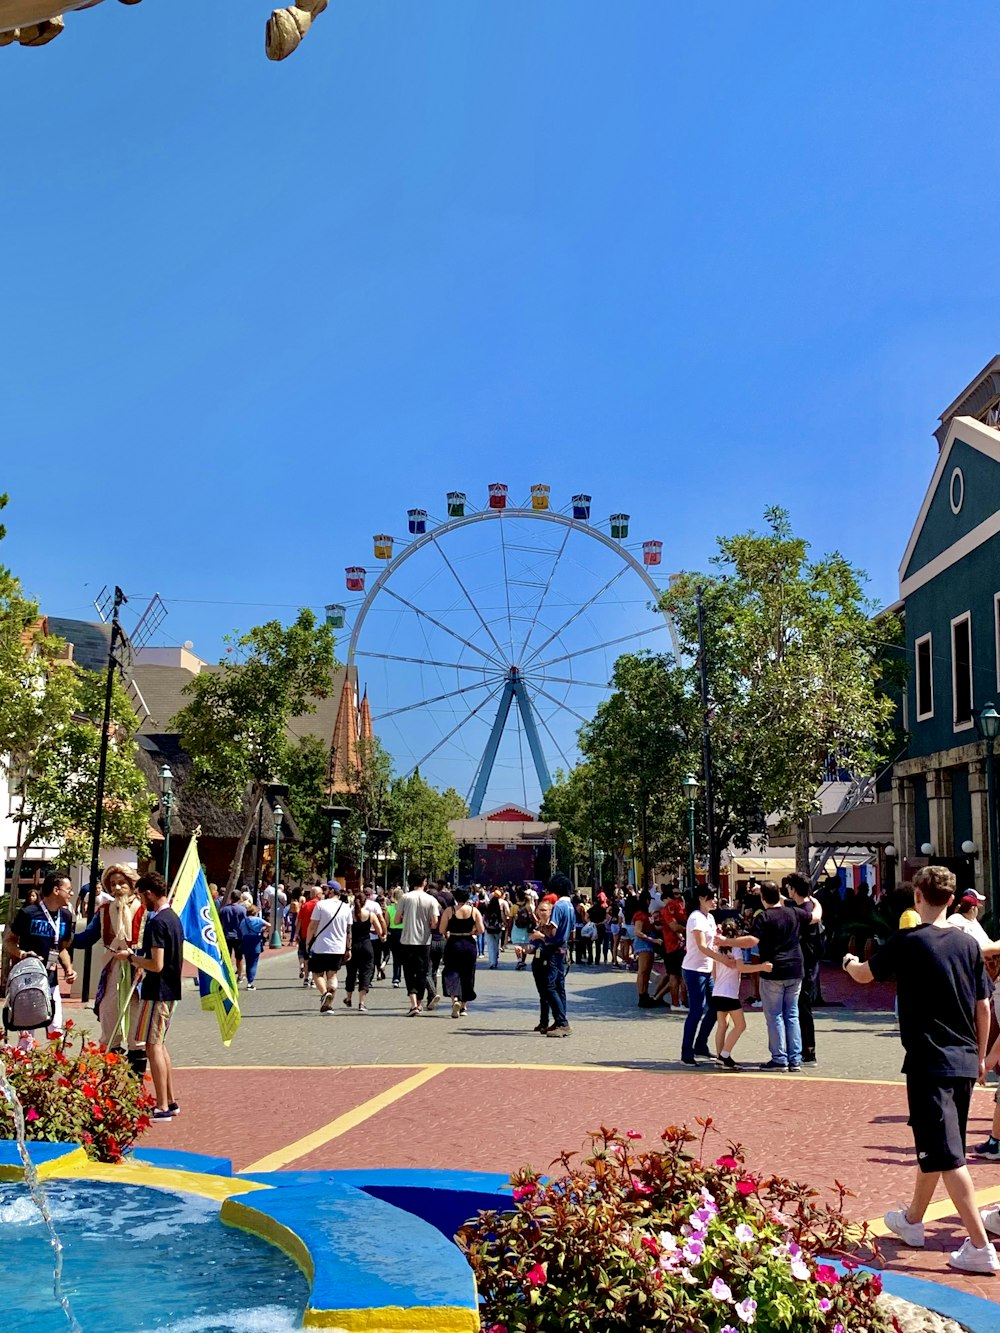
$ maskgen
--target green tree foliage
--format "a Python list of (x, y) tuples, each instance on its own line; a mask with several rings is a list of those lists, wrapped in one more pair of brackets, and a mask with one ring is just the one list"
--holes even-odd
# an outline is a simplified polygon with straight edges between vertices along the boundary
[(321, 811), (327, 802), (326, 787), (329, 763), (329, 749), (315, 736), (305, 735), (287, 749), (283, 773), (289, 789), (288, 802), (297, 824), (301, 839), (299, 846), (290, 846), (282, 853), (282, 868), (291, 879), (303, 880), (327, 869), (329, 846), (329, 819)]
[(431, 875), (445, 875), (453, 868), (455, 856), (455, 843), (448, 829), (448, 820), (468, 817), (468, 805), (452, 787), (440, 792), (430, 784), (416, 771), (407, 778), (398, 779), (392, 784), (389, 825), (392, 830), (392, 845), (398, 856), (406, 849), (409, 867), (419, 866)]
[[(42, 634), (37, 604), (24, 596), (20, 582), (8, 568), (0, 566), (0, 766), (14, 798), (17, 834), (8, 915), (16, 910), (16, 887), (25, 853), (34, 845), (62, 842), (67, 862), (88, 858), (95, 808), (105, 684), (104, 678), (70, 663), (62, 640)], [(108, 751), (103, 818), (104, 844), (144, 848), (153, 798), (134, 760), (137, 720), (124, 689), (116, 679), (112, 700), (112, 729)], [(8, 499), (1, 496), (0, 510)]]
[(185, 689), (191, 700), (174, 720), (183, 747), (192, 758), (194, 785), (235, 810), (242, 808), (248, 791), (251, 803), (229, 872), (228, 890), (236, 885), (248, 840), (268, 783), (285, 775), (290, 747), (287, 730), (290, 719), (315, 710), (315, 701), (329, 694), (335, 662), (333, 634), (327, 624), (318, 624), (312, 612), (304, 608), (289, 627), (274, 619), (235, 640), (233, 660), (223, 660), (218, 670), (197, 674)]

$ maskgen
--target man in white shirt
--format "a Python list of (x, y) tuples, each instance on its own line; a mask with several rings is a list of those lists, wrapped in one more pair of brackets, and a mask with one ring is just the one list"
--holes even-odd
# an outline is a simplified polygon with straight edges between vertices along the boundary
[(353, 912), (349, 903), (338, 895), (319, 901), (313, 910), (308, 924), (307, 941), (309, 968), (320, 996), (320, 1013), (325, 1014), (333, 1013), (337, 987), (337, 975), (341, 966), (351, 955), (351, 924)]
[(428, 1012), (436, 1007), (441, 997), (432, 989), (430, 978), (430, 951), (432, 932), (439, 919), (440, 907), (436, 899), (426, 892), (427, 875), (419, 869), (412, 869), (408, 875), (409, 890), (401, 899), (397, 908), (397, 920), (402, 922), (402, 931), (400, 941), (404, 974), (410, 1007), (408, 1016), (416, 1016), (422, 1013), (422, 1003), (426, 994)]
[(985, 897), (973, 889), (964, 890), (959, 899), (954, 913), (946, 918), (944, 925), (951, 928), (960, 930), (970, 935), (979, 944), (984, 956), (990, 956), (1000, 953), (1000, 943), (991, 940), (978, 919), (978, 912), (981, 905), (986, 901)]

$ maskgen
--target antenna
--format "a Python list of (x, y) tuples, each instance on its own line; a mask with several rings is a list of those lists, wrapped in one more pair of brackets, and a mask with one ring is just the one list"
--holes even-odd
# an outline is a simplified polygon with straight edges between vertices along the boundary
[[(115, 661), (122, 678), (128, 677), (134, 662), (135, 652), (145, 646), (159, 627), (167, 614), (167, 609), (158, 592), (151, 599), (129, 635), (119, 622), (117, 629), (115, 648)], [(113, 617), (116, 594), (105, 585), (95, 599), (93, 604), (102, 622), (106, 625)], [(143, 701), (142, 705), (147, 717), (150, 713)], [(128, 602), (123, 594), (120, 601)]]
[(157, 592), (152, 597), (131, 634), (131, 641), (135, 648), (142, 649), (149, 641), (167, 615), (167, 609), (160, 596)]

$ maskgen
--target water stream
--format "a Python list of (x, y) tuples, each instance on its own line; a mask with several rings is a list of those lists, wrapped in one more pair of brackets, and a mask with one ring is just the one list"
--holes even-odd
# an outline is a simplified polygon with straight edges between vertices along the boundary
[(27, 1146), (23, 1109), (15, 1091), (7, 1076), (2, 1058), (0, 1058), (0, 1090), (11, 1108), (19, 1154), (23, 1165), (25, 1180), (33, 1202), (47, 1230), (53, 1254), (53, 1293), (66, 1318), (69, 1333), (84, 1333), (75, 1316), (69, 1300), (62, 1288), (63, 1256), (63, 1246), (54, 1225), (45, 1192)]

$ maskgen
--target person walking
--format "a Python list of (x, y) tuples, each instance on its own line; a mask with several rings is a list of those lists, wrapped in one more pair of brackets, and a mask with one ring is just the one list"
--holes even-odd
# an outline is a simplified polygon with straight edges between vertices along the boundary
[[(430, 989), (434, 994), (438, 994), (438, 976), (442, 965), (445, 941), (440, 929), (440, 915), (438, 923), (432, 928), (429, 955), (429, 967)], [(429, 885), (427, 892), (438, 902), (439, 912), (442, 916), (446, 910), (454, 905), (454, 896), (443, 881)]]
[(351, 950), (347, 960), (344, 1005), (350, 1008), (353, 1003), (353, 992), (357, 986), (359, 996), (358, 1013), (368, 1013), (366, 1002), (375, 970), (375, 956), (372, 944), (372, 929), (381, 941), (384, 935), (385, 927), (378, 909), (367, 897), (364, 888), (354, 893), (351, 928)]
[(140, 1007), (136, 1033), (137, 1044), (144, 1045), (154, 1088), (156, 1105), (151, 1118), (158, 1120), (174, 1118), (180, 1111), (172, 1080), (173, 1068), (166, 1041), (175, 1005), (180, 999), (184, 936), (180, 919), (167, 902), (169, 890), (165, 880), (157, 872), (149, 872), (137, 880), (136, 888), (146, 908), (141, 955), (126, 949), (121, 955), (124, 960), (141, 971)]
[(990, 1025), (989, 985), (981, 948), (966, 932), (945, 928), (947, 909), (955, 894), (955, 875), (943, 866), (929, 865), (914, 874), (914, 898), (921, 925), (895, 933), (863, 963), (852, 952), (845, 955), (842, 966), (850, 977), (861, 984), (896, 979), (909, 1115), (917, 1156), (917, 1174), (911, 1202), (885, 1214), (885, 1226), (906, 1245), (916, 1248), (924, 1247), (924, 1217), (940, 1178), (968, 1234), (961, 1247), (948, 1255), (951, 1268), (986, 1275), (1000, 1271), (1000, 1261), (989, 1235), (1000, 1235), (1000, 1210), (977, 1208), (974, 1184), (966, 1164), (966, 1130), (972, 1091), (977, 1081), (985, 1084), (987, 1047)]
[(246, 977), (241, 934), (242, 924), (247, 914), (247, 909), (242, 900), (242, 891), (237, 887), (230, 891), (228, 903), (220, 909), (219, 914), (226, 945), (229, 951), (238, 983)]
[(398, 902), (397, 913), (401, 926), (400, 943), (404, 976), (410, 1006), (408, 1017), (421, 1015), (425, 996), (428, 1013), (436, 1007), (441, 997), (433, 990), (430, 979), (430, 949), (432, 932), (440, 917), (440, 909), (437, 900), (426, 892), (427, 875), (416, 867), (408, 873), (409, 890)]
[(524, 970), (527, 966), (527, 957), (529, 942), (536, 923), (536, 916), (524, 886), (517, 891), (511, 930), (511, 936), (517, 961), (515, 970)]
[(256, 990), (255, 981), (259, 962), (264, 950), (266, 941), (266, 925), (257, 906), (252, 903), (246, 909), (246, 913), (240, 925), (241, 934), (240, 939), (248, 990)]
[(392, 961), (392, 988), (400, 988), (402, 980), (402, 961), (403, 955), (401, 945), (402, 921), (399, 912), (399, 904), (404, 895), (401, 887), (397, 886), (393, 889), (387, 908), (387, 938)]
[(660, 941), (654, 936), (650, 910), (650, 894), (648, 889), (643, 889), (639, 895), (638, 904), (632, 919), (632, 929), (633, 951), (637, 965), (636, 978), (637, 1002), (639, 1008), (651, 1008), (656, 1007), (654, 1000), (649, 994), (649, 987), (655, 955), (655, 947)]
[(698, 908), (689, 914), (685, 928), (686, 949), (682, 963), (682, 975), (688, 995), (688, 1010), (683, 1028), (681, 1059), (685, 1065), (697, 1065), (697, 1055), (710, 1060), (713, 1054), (708, 1045), (708, 1039), (716, 1020), (711, 1006), (713, 959), (707, 951), (715, 946), (716, 924), (712, 913), (717, 901), (717, 892), (712, 886), (705, 884), (698, 888)]
[(576, 914), (571, 899), (573, 887), (568, 877), (557, 873), (550, 878), (549, 890), (557, 895), (557, 902), (552, 906), (550, 919), (543, 932), (545, 936), (542, 952), (546, 967), (547, 998), (552, 1021), (544, 1035), (555, 1038), (566, 1038), (572, 1034), (568, 1021), (565, 982), (568, 954), (576, 922)]
[(299, 975), (304, 989), (312, 984), (309, 972), (307, 937), (309, 922), (321, 895), (321, 889), (317, 886), (305, 889), (297, 917), (298, 929), (297, 951), (299, 966)]
[(145, 910), (135, 886), (139, 875), (133, 866), (120, 864), (110, 866), (104, 873), (101, 883), (109, 898), (99, 909), (101, 938), (106, 950), (95, 995), (94, 1008), (100, 1020), (101, 1041), (106, 1050), (138, 1051), (135, 1039), (139, 1000), (131, 969), (118, 955), (121, 951), (137, 948), (141, 940)]
[(4, 935), (4, 950), (15, 963), (29, 956), (38, 957), (45, 966), (53, 1004), (53, 1018), (47, 1030), (61, 1034), (63, 1029), (59, 969), (70, 986), (76, 978), (69, 950), (74, 940), (75, 924), (69, 904), (72, 897), (72, 886), (69, 876), (55, 870), (46, 876), (38, 902), (21, 907)]
[(501, 940), (506, 927), (508, 908), (499, 888), (494, 888), (482, 914), (489, 958), (489, 969), (494, 970), (498, 967)]
[[(351, 909), (341, 896), (320, 899), (310, 916), (307, 937), (310, 971), (320, 996), (320, 1014), (332, 1014), (334, 1010), (339, 969), (351, 956)], [(341, 885), (333, 881), (338, 889)]]
[(802, 987), (799, 994), (798, 1013), (802, 1046), (802, 1063), (817, 1063), (816, 1049), (814, 1007), (819, 998), (819, 968), (824, 949), (822, 921), (812, 919), (813, 910), (817, 905), (808, 881), (802, 874), (794, 873), (786, 877), (783, 883), (791, 903), (796, 907), (809, 909), (810, 919), (801, 926), (800, 943), (803, 961)]
[(444, 939), (442, 970), (444, 988), (452, 1003), (451, 1017), (455, 1019), (466, 1014), (468, 1004), (476, 999), (475, 979), (478, 950), (475, 937), (483, 926), (480, 912), (470, 901), (470, 888), (458, 886), (454, 890), (452, 906), (446, 907), (438, 926)]

